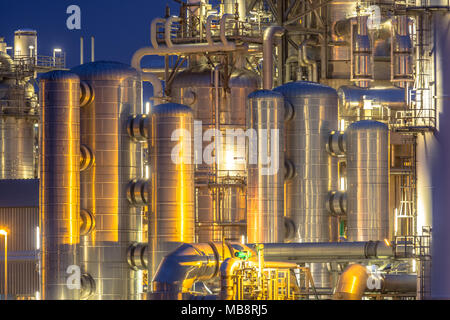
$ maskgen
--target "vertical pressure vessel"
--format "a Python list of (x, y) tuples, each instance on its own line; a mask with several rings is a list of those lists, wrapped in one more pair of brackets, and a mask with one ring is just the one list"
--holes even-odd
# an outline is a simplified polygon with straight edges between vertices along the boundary
[(95, 282), (95, 292), (89, 299), (102, 300), (139, 299), (142, 292), (142, 278), (139, 271), (132, 270), (127, 263), (127, 249), (132, 243), (144, 241), (141, 208), (134, 207), (127, 201), (127, 187), (133, 179), (141, 177), (141, 152), (140, 145), (134, 142), (127, 133), (127, 122), (130, 117), (141, 112), (141, 81), (136, 70), (124, 64), (113, 62), (104, 62), (100, 61), (75, 67), (72, 72), (77, 73), (84, 84), (85, 93), (91, 92), (91, 97), (86, 97), (87, 104), (81, 109), (81, 143), (91, 150), (94, 158), (93, 165), (81, 173), (81, 208), (91, 214), (95, 221), (95, 228), (82, 238), (82, 253), (81, 260), (84, 271), (90, 274)]
[(284, 97), (279, 93), (262, 89), (249, 95), (247, 126), (248, 130), (253, 130), (254, 135), (249, 138), (247, 161), (248, 174), (247, 179), (247, 235), (248, 243), (284, 242), (284, 224), (283, 220), (284, 212)]
[(347, 183), (348, 187), (347, 204), (347, 225), (349, 241), (357, 241), (384, 240), (389, 236), (389, 221), (388, 217), (389, 203), (389, 189), (388, 185), (389, 177), (389, 131), (388, 126), (378, 121), (365, 120), (350, 124), (344, 136), (347, 156)]
[(148, 267), (148, 276), (151, 280), (164, 256), (176, 248), (179, 244), (194, 242), (195, 238), (194, 183), (193, 123), (193, 113), (191, 108), (187, 106), (173, 103), (154, 106), (150, 114), (150, 137), (148, 142), (150, 158), (152, 195), (151, 200), (148, 233), (149, 248)]
[[(337, 240), (337, 218), (332, 216), (328, 213), (326, 204), (330, 190), (336, 190), (337, 184), (337, 160), (329, 155), (326, 147), (330, 132), (338, 127), (338, 95), (335, 89), (317, 83), (307, 82), (293, 82), (274, 89), (284, 95), (286, 107), (293, 109), (292, 116), (286, 123), (286, 157), (295, 167), (295, 174), (293, 178), (287, 181), (285, 185), (286, 199), (286, 216), (295, 223), (296, 231), (293, 242), (328, 242)], [(331, 287), (330, 275), (325, 264), (312, 263), (310, 267), (316, 286), (321, 287)]]
[(41, 297), (45, 300), (79, 299), (80, 288), (72, 288), (67, 284), (72, 284), (69, 280), (70, 273), (79, 271), (78, 251), (79, 247), (80, 211), (79, 205), (80, 179), (79, 173), (80, 163), (80, 115), (79, 111), (80, 81), (77, 75), (63, 71), (55, 71), (43, 75), (40, 81), (41, 107), (40, 202), (41, 258), (40, 278), (41, 282)]

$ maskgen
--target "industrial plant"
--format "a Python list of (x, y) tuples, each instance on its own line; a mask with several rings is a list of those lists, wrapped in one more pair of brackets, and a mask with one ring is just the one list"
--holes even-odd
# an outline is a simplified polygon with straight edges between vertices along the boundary
[[(91, 60), (84, 61), (82, 38), (80, 66), (66, 67), (66, 53), (59, 49), (44, 57), (38, 49), (38, 30), (22, 29), (15, 32), (11, 47), (0, 37), (0, 298), (10, 300), (415, 300), (450, 299), (450, 4), (448, 0), (176, 0), (178, 10), (163, 10), (149, 24), (148, 43), (141, 43), (128, 63), (95, 60), (93, 37)], [(146, 67), (145, 57), (161, 57), (164, 68)], [(143, 100), (143, 83), (150, 83), (154, 91), (150, 101)]]

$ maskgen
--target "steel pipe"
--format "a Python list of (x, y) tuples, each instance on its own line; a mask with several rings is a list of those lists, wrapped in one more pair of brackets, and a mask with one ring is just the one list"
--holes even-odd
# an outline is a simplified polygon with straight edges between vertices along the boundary
[(263, 39), (263, 89), (268, 90), (273, 90), (273, 67), (274, 69), (273, 60), (273, 46), (275, 37), (281, 37), (285, 33), (285, 29), (280, 26), (272, 26), (267, 28), (264, 32)]
[[(366, 242), (333, 242), (311, 243), (268, 243), (264, 244), (264, 260), (269, 261), (307, 262), (315, 261), (328, 262), (331, 260), (355, 261), (361, 259), (382, 259), (394, 257), (394, 248), (388, 245), (383, 241), (370, 241)], [(253, 248), (255, 245), (248, 245)]]

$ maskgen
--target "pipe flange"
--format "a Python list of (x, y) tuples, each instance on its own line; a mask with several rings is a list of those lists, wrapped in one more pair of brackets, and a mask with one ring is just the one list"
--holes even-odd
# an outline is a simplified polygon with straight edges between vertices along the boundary
[(93, 165), (95, 161), (94, 153), (92, 151), (89, 147), (85, 145), (81, 145), (80, 150), (80, 170), (81, 172), (87, 170), (89, 170)]
[(91, 275), (86, 273), (82, 274), (82, 275), (80, 279), (81, 283), (81, 292), (80, 299), (82, 300), (86, 300), (88, 299), (95, 294), (96, 290), (96, 285), (95, 281)]
[(91, 212), (87, 210), (83, 209), (80, 213), (80, 218), (81, 222), (80, 227), (80, 236), (86, 236), (90, 234), (95, 228), (95, 218)]
[(129, 118), (127, 122), (127, 130), (128, 134), (133, 141), (138, 142), (144, 142), (148, 140), (149, 134), (148, 135), (149, 129), (148, 131), (149, 117), (145, 114), (137, 114), (139, 115), (134, 115)]
[(285, 159), (285, 176), (284, 174), (285, 181), (288, 181), (293, 179), (296, 175), (296, 170), (295, 165), (291, 160), (287, 159)]
[(127, 198), (130, 204), (137, 206), (146, 206), (150, 204), (150, 185), (149, 180), (145, 179), (135, 179), (130, 182), (127, 188)]
[(84, 107), (91, 103), (94, 99), (94, 92), (92, 88), (89, 83), (82, 81), (80, 83), (80, 107)]

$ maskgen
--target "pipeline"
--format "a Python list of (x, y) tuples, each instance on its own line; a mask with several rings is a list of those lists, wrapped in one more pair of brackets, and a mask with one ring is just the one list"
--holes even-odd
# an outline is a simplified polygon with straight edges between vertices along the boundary
[(415, 293), (417, 289), (417, 276), (414, 274), (374, 274), (368, 271), (366, 267), (360, 264), (350, 264), (344, 271), (339, 278), (333, 298), (335, 300), (361, 300), (365, 292), (374, 292), (387, 293), (391, 292), (402, 293)]
[(263, 89), (268, 90), (273, 90), (273, 48), (274, 37), (280, 37), (284, 34), (285, 30), (283, 27), (277, 26), (271, 26), (264, 31), (263, 40)]
[[(245, 245), (234, 243), (209, 243), (189, 244), (185, 243), (180, 246), (174, 251), (163, 259), (152, 281), (152, 293), (149, 297), (154, 300), (181, 300), (183, 297), (183, 293), (187, 293), (194, 283), (198, 281), (206, 281), (214, 278), (219, 274), (221, 262), (229, 258), (234, 257), (236, 252), (245, 251), (254, 253), (250, 248)], [(256, 254), (251, 254), (252, 257), (256, 257)]]
[(303, 41), (299, 48), (299, 57), (300, 65), (308, 68), (308, 81), (314, 82), (318, 82), (318, 67), (317, 62), (313, 59), (309, 59), (308, 57), (307, 50), (308, 46), (314, 45), (318, 43), (312, 39), (305, 39), (307, 40)]
[[(229, 43), (226, 41), (225, 25), (222, 21), (231, 17), (225, 15), (221, 20), (221, 26), (224, 26), (220, 29), (222, 44), (200, 44), (178, 45), (173, 45), (171, 38), (171, 27), (174, 22), (178, 21), (179, 17), (170, 17), (165, 23), (165, 36), (166, 46), (162, 47), (157, 44), (156, 33), (155, 28), (158, 23), (162, 23), (166, 20), (157, 17), (152, 23), (152, 36), (151, 41), (154, 47), (145, 47), (136, 51), (132, 58), (131, 66), (141, 73), (142, 81), (151, 83), (154, 89), (154, 96), (159, 103), (164, 96), (162, 83), (156, 75), (141, 68), (141, 61), (145, 56), (152, 55), (157, 55), (164, 56), (169, 55), (198, 53), (224, 51), (235, 51), (237, 46), (233, 43)], [(207, 39), (212, 39), (211, 28), (212, 19), (208, 18), (206, 29)]]
[[(369, 241), (367, 242), (334, 242), (312, 243), (268, 243), (264, 244), (264, 259), (268, 261), (305, 262), (328, 262), (331, 260), (336, 260), (351, 261), (363, 259), (378, 259), (391, 258), (395, 256), (393, 247), (389, 246), (383, 241)], [(254, 245), (248, 245), (253, 248)]]

